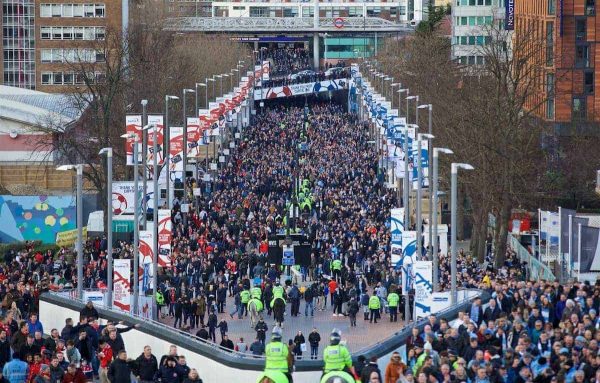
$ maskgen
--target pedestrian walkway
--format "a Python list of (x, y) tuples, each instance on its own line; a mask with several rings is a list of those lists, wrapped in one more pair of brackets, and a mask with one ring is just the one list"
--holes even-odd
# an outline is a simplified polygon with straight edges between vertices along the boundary
[[(313, 317), (304, 315), (304, 302), (302, 301), (300, 307), (300, 315), (296, 317), (290, 316), (290, 304), (288, 304), (283, 329), (283, 338), (286, 343), (289, 339), (293, 339), (300, 329), (308, 342), (308, 335), (315, 326), (322, 338), (319, 348), (319, 357), (321, 358), (323, 349), (328, 343), (329, 334), (334, 327), (342, 330), (342, 340), (346, 342), (350, 352), (356, 352), (380, 341), (392, 335), (403, 328), (403, 323), (399, 318), (398, 322), (390, 323), (389, 316), (384, 314), (377, 324), (363, 320), (362, 309), (357, 316), (357, 326), (351, 328), (349, 318), (344, 316), (332, 316), (333, 310), (330, 305), (323, 311), (316, 310)], [(225, 314), (218, 314), (218, 321), (224, 318), (227, 322), (229, 330), (228, 336), (235, 344), (242, 336), (247, 343), (252, 343), (256, 336), (256, 332), (250, 328), (250, 322), (249, 317), (239, 320), (236, 315), (232, 320), (228, 314), (234, 306), (233, 298), (228, 298)], [(273, 328), (274, 324), (272, 316), (268, 317), (264, 310), (265, 320), (269, 328), (268, 335)], [(168, 317), (160, 321), (172, 326), (175, 319)], [(217, 343), (221, 341), (218, 329), (217, 330)], [(189, 332), (195, 334), (197, 329)], [(308, 348), (308, 356), (311, 348)]]

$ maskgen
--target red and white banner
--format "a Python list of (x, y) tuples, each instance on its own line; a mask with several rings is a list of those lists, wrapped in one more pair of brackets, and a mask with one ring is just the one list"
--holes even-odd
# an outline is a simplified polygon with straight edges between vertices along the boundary
[(113, 300), (113, 306), (128, 313), (130, 312), (131, 302), (131, 293), (130, 288), (131, 284), (130, 259), (115, 259), (114, 261), (113, 274), (114, 285)]
[(154, 230), (143, 230), (139, 232), (139, 244), (138, 248), (139, 266), (138, 274), (140, 289), (144, 293), (149, 289), (153, 288), (153, 271), (152, 267), (153, 261)]
[[(158, 157), (157, 158), (158, 164), (162, 165), (164, 159), (163, 150), (164, 138), (164, 134), (163, 115), (148, 115), (148, 124), (157, 126), (156, 134), (157, 136)], [(149, 129), (147, 137), (148, 137), (147, 144), (147, 163), (152, 166), (154, 158), (153, 148), (154, 142), (154, 137), (155, 133), (154, 129)]]
[(211, 141), (210, 136), (210, 132), (211, 126), (214, 122), (211, 117), (210, 113), (208, 109), (199, 109), (199, 116), (200, 128), (202, 132), (202, 144), (209, 144)]
[[(138, 137), (138, 141), (141, 146), (142, 140), (142, 115), (126, 115), (126, 133), (128, 134), (135, 133)], [(126, 165), (134, 165), (134, 160), (133, 156), (134, 154), (134, 146), (135, 138), (126, 138)]]
[(262, 64), (262, 80), (267, 81), (270, 79), (270, 62), (268, 61), (263, 61)]
[(170, 133), (169, 139), (170, 143), (169, 147), (170, 157), (169, 167), (172, 172), (183, 172), (183, 134), (184, 130), (183, 127), (170, 127), (169, 133)]
[(202, 140), (203, 136), (203, 132), (201, 128), (200, 119), (201, 118), (189, 117), (187, 119), (187, 154), (188, 158), (194, 158), (200, 155), (200, 147), (203, 143)]
[(172, 226), (171, 215), (170, 210), (166, 209), (158, 209), (158, 239), (159, 251), (158, 262), (159, 266), (166, 267), (171, 267), (171, 252), (172, 230)]

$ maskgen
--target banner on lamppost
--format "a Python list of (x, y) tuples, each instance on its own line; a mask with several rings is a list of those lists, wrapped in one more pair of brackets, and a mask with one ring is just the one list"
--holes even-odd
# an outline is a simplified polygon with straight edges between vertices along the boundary
[(199, 109), (199, 122), (200, 126), (201, 138), (202, 145), (208, 145), (211, 141), (210, 137), (211, 135), (211, 126), (213, 123), (209, 109)]
[(113, 296), (113, 306), (121, 310), (129, 313), (131, 306), (131, 293), (130, 289), (131, 285), (131, 276), (130, 269), (131, 259), (114, 259), (113, 274), (114, 287)]
[(416, 231), (405, 231), (402, 232), (402, 250), (401, 272), (403, 292), (406, 295), (414, 286), (414, 267), (417, 235)]
[[(421, 187), (424, 188), (428, 187), (429, 160), (428, 149), (428, 140), (420, 140), (421, 145), (420, 149), (421, 155), (421, 168), (422, 172), (421, 183)], [(413, 140), (412, 167), (412, 180), (413, 190), (417, 190), (418, 186), (418, 156), (419, 150), (418, 146), (419, 142), (418, 140)]]
[(183, 127), (170, 127), (169, 133), (170, 133), (169, 139), (170, 169), (171, 172), (183, 172)]
[(167, 209), (159, 209), (158, 214), (158, 241), (159, 247), (158, 262), (159, 266), (163, 267), (167, 267), (171, 266), (171, 251), (172, 229), (171, 212)]
[(413, 268), (415, 277), (414, 285), (415, 287), (415, 310), (416, 318), (425, 317), (431, 314), (433, 286), (432, 288), (433, 270), (432, 261), (416, 261)]
[(154, 159), (154, 137), (156, 134), (157, 140), (157, 163), (162, 166), (164, 159), (163, 147), (164, 143), (164, 134), (163, 115), (150, 115), (147, 117), (149, 125), (155, 125), (157, 129), (149, 129), (147, 136), (147, 162), (148, 166), (152, 167)]
[(505, 0), (505, 30), (514, 30), (515, 18), (515, 0)]
[(270, 79), (270, 62), (266, 60), (262, 62), (262, 80), (267, 81)]
[(139, 283), (142, 293), (146, 293), (147, 290), (152, 289), (154, 285), (153, 278), (153, 258), (154, 230), (143, 230), (139, 232), (139, 268), (138, 272), (139, 278)]
[(187, 148), (186, 148), (188, 160), (193, 159), (200, 155), (200, 147), (202, 138), (202, 134), (200, 122), (200, 118), (196, 117), (188, 117), (187, 120)]
[(390, 224), (391, 238), (391, 260), (392, 264), (395, 269), (399, 269), (402, 264), (402, 236), (404, 229), (404, 208), (392, 208), (391, 211), (391, 220)]
[[(137, 134), (138, 142), (141, 146), (142, 140), (142, 124), (143, 124), (141, 115), (126, 115), (126, 134)], [(135, 138), (126, 138), (126, 165), (134, 165), (134, 148)]]
[[(112, 183), (112, 203), (113, 215), (134, 214), (135, 185), (133, 181), (117, 181)], [(139, 182), (138, 189), (138, 200), (140, 205), (139, 209), (141, 213), (143, 199), (145, 198), (147, 202), (147, 206), (149, 207), (153, 206), (153, 200), (152, 185), (146, 185), (151, 194), (147, 192), (143, 194), (143, 184)]]

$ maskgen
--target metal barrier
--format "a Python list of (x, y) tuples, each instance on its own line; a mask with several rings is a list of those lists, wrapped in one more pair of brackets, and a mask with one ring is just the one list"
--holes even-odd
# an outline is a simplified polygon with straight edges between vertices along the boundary
[(508, 242), (511, 249), (515, 251), (521, 261), (526, 262), (529, 273), (528, 279), (533, 280), (541, 280), (554, 281), (556, 278), (550, 268), (534, 257), (529, 252), (519, 241), (518, 239), (511, 234), (508, 234)]
[[(221, 363), (234, 364), (242, 368), (252, 370), (258, 370), (264, 367), (264, 356), (257, 356), (224, 348), (217, 344), (202, 339), (192, 334), (142, 316), (134, 315), (118, 310), (110, 309), (97, 305), (97, 309), (101, 318), (119, 321), (125, 321), (136, 324), (140, 324), (145, 332), (164, 338), (175, 344), (184, 344), (198, 353), (212, 358)], [(413, 327), (418, 327), (421, 331), (427, 322), (426, 318), (406, 327), (383, 340), (353, 353), (353, 360), (361, 354), (368, 358), (375, 356), (380, 357), (400, 348), (409, 336)], [(42, 294), (40, 300), (78, 311), (84, 306), (85, 302), (69, 294), (69, 290), (59, 292), (50, 292)], [(459, 311), (467, 310), (472, 299), (479, 295), (484, 301), (490, 296), (487, 292), (479, 290), (468, 290), (477, 292), (476, 294), (436, 314), (437, 318), (450, 320), (455, 319)], [(296, 360), (296, 371), (314, 371), (322, 368), (322, 360)]]

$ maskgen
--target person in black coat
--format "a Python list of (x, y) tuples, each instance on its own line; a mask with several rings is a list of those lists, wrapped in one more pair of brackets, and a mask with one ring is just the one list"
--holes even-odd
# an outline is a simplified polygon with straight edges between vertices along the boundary
[(0, 329), (0, 369), (1, 371), (4, 366), (10, 359), (11, 354), (10, 343), (7, 337), (7, 333), (5, 329)]
[(197, 331), (196, 336), (204, 340), (208, 340), (209, 336), (208, 332), (203, 324), (202, 326), (201, 324), (201, 328)]
[(83, 318), (91, 318), (98, 319), (99, 317), (98, 311), (95, 308), (92, 301), (88, 301), (86, 305), (80, 312), (80, 317)]
[(175, 357), (170, 356), (165, 359), (165, 363), (161, 366), (156, 376), (155, 381), (163, 383), (180, 383), (180, 372), (177, 367), (177, 362)]
[(142, 354), (136, 359), (135, 370), (134, 372), (139, 382), (152, 382), (158, 370), (158, 364), (157, 359), (152, 353), (150, 346), (145, 346)]
[(108, 370), (107, 375), (111, 383), (131, 383), (131, 374), (132, 370), (131, 367), (130, 362), (127, 361), (127, 354), (125, 350), (121, 350), (118, 354), (117, 358), (111, 363)]

